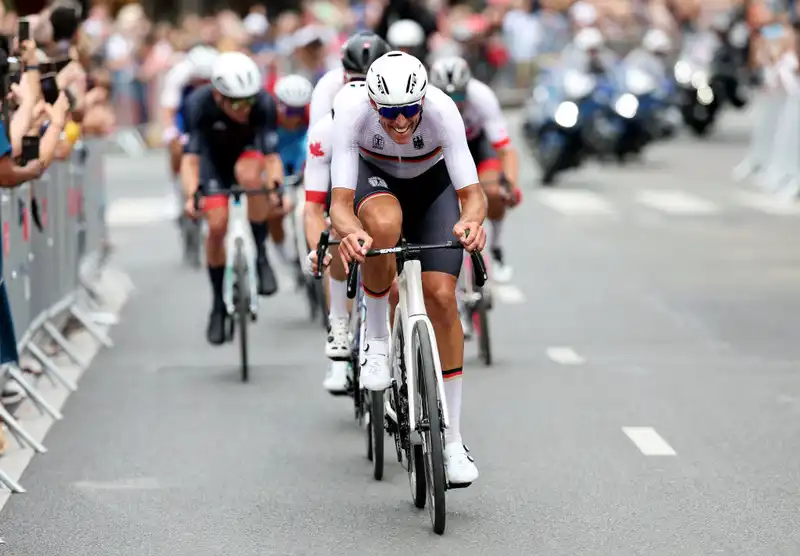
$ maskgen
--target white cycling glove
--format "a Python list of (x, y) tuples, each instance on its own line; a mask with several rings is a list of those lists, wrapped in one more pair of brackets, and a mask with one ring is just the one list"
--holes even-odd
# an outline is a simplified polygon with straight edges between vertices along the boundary
[[(304, 274), (309, 277), (314, 277), (314, 274), (312, 270), (313, 265), (316, 258), (316, 250), (310, 251), (306, 257), (302, 259), (302, 269)], [(326, 253), (323, 263), (323, 268), (327, 268), (329, 266), (332, 259), (332, 255), (330, 253)]]

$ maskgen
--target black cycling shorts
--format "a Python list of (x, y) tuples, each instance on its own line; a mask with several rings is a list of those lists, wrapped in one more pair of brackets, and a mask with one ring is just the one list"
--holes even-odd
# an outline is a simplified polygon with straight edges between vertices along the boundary
[(199, 182), (201, 190), (204, 195), (212, 195), (218, 192), (225, 191), (232, 188), (237, 182), (235, 175), (235, 167), (238, 161), (245, 158), (264, 158), (263, 154), (254, 148), (249, 147), (242, 152), (238, 158), (232, 159), (212, 156), (207, 152), (200, 154)]
[(474, 139), (468, 141), (468, 147), (475, 163), (478, 173), (490, 170), (499, 170), (501, 166), (500, 161), (495, 150), (485, 135), (482, 133)]
[[(409, 179), (396, 178), (360, 158), (357, 183), (354, 202), (356, 215), (367, 199), (378, 194), (395, 196), (399, 203), (403, 214), (402, 233), (408, 243), (425, 244), (437, 244), (456, 239), (453, 233), (453, 228), (460, 218), (460, 210), (458, 198), (443, 160), (418, 177)], [(447, 273), (457, 277), (462, 267), (463, 250), (442, 250), (423, 251), (419, 258), (423, 272), (430, 271)]]

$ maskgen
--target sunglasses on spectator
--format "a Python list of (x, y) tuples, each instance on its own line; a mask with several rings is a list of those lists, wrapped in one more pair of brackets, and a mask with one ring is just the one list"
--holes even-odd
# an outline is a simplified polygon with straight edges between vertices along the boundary
[(396, 120), (401, 114), (407, 119), (412, 118), (421, 112), (422, 108), (422, 103), (417, 103), (403, 106), (383, 106), (377, 105), (377, 111), (381, 117), (391, 120)]
[(296, 117), (305, 116), (307, 110), (307, 106), (298, 107), (294, 107), (283, 103), (279, 103), (281, 113), (288, 117)]
[(226, 97), (227, 102), (229, 103), (232, 109), (237, 110), (244, 107), (252, 107), (256, 102), (257, 98), (258, 97), (255, 96), (251, 97), (238, 99), (228, 98)]

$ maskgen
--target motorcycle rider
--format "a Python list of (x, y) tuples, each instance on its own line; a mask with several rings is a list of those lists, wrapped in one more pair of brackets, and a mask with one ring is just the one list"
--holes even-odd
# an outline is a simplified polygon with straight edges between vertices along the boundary
[(562, 61), (569, 67), (575, 68), (597, 76), (610, 74), (616, 62), (616, 56), (605, 45), (605, 40), (600, 30), (594, 27), (586, 27), (576, 33), (572, 41), (564, 51), (562, 55)]
[(641, 45), (630, 52), (625, 59), (625, 63), (636, 67), (646, 72), (655, 78), (660, 82), (671, 74), (669, 69), (667, 56), (671, 53), (673, 47), (672, 42), (668, 34), (664, 31), (660, 29), (650, 29), (643, 38)]

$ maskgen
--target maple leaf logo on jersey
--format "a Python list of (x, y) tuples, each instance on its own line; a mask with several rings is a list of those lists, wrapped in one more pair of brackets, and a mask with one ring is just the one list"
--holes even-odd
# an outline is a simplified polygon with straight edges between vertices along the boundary
[(321, 142), (315, 142), (310, 144), (309, 145), (309, 151), (312, 156), (317, 157), (321, 157), (325, 154), (321, 147)]

